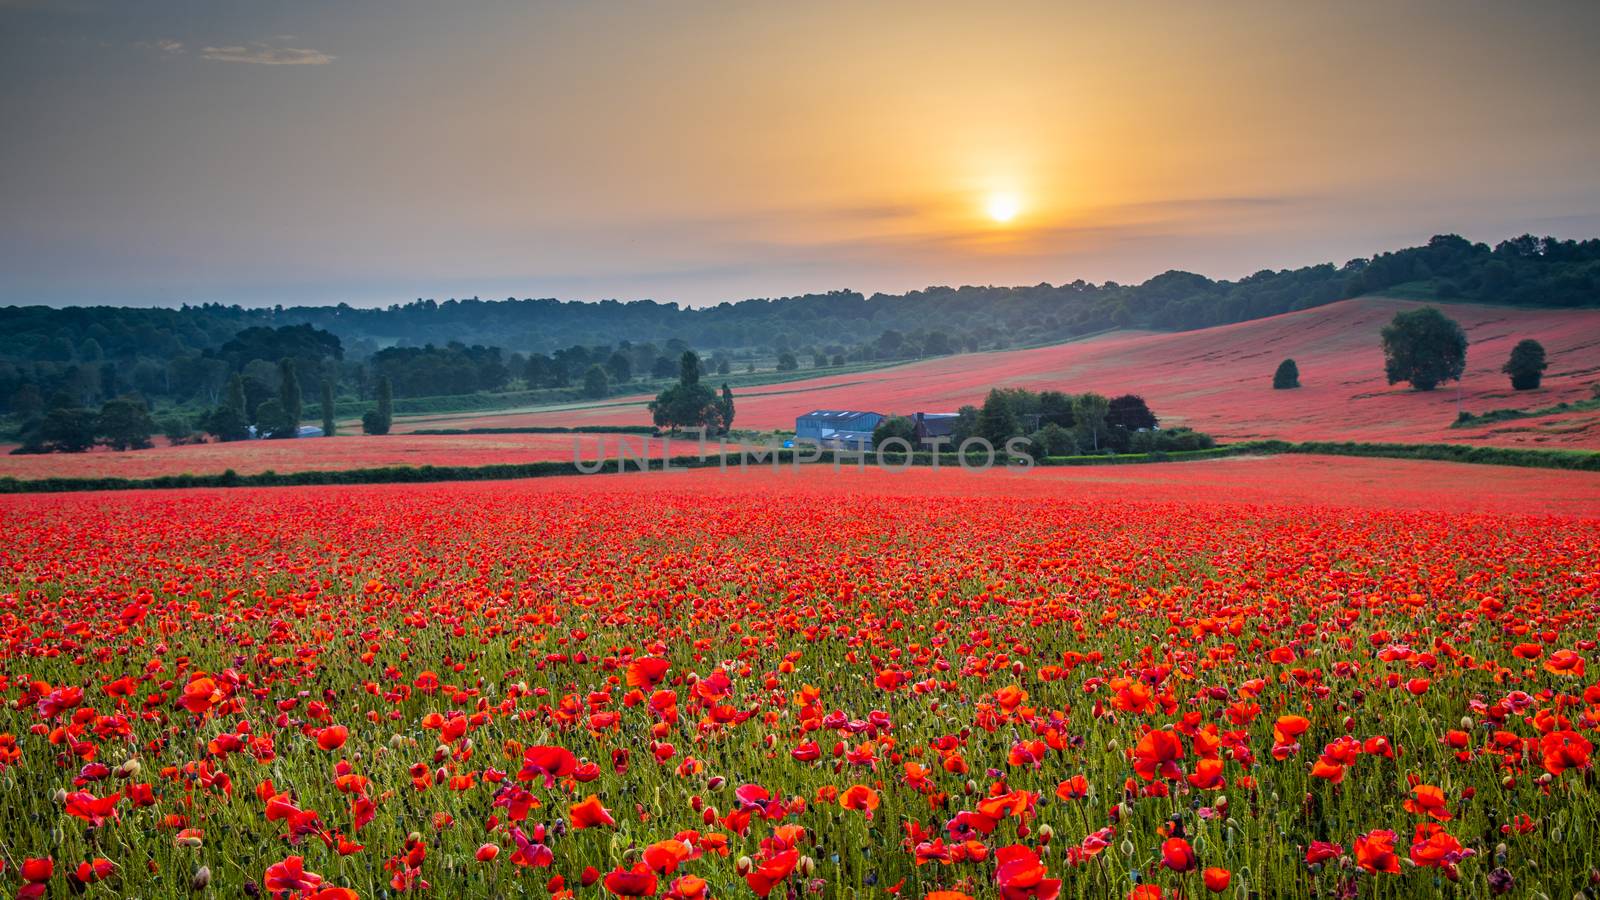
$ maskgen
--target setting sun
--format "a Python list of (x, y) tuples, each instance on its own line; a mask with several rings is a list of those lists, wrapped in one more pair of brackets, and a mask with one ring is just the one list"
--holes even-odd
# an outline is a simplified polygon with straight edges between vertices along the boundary
[(986, 205), (986, 212), (991, 219), (999, 223), (1007, 223), (1014, 219), (1021, 210), (1021, 202), (1015, 194), (996, 194), (988, 198)]

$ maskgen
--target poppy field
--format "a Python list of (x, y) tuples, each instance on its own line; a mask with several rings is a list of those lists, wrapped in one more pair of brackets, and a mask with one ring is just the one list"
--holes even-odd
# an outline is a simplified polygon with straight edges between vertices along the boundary
[[(1162, 473), (760, 472), (553, 478), (519, 482), (1, 497), (0, 584), (0, 890), (10, 897), (527, 898), (963, 898), (1592, 897), (1600, 878), (1600, 791), (1593, 768), (1600, 715), (1600, 519), (1517, 497), (1595, 497), (1593, 475), (1508, 472), (1531, 482), (1475, 505), (1476, 478), (1446, 476), (1452, 495), (1428, 505), (1420, 463), (1270, 459), (1149, 467)], [(1360, 485), (1378, 474), (1410, 480), (1402, 503)], [(1189, 470), (1202, 486), (1144, 484)]]
[[(1171, 333), (1118, 331), (1045, 347), (935, 357), (866, 373), (835, 374), (737, 391), (740, 428), (793, 428), (795, 414), (812, 409), (869, 410), (906, 415), (917, 410), (953, 412), (962, 404), (980, 404), (991, 387), (1093, 391), (1113, 396), (1131, 391), (1143, 396), (1166, 424), (1190, 426), (1228, 442), (1259, 439), (1461, 443), (1489, 446), (1600, 448), (1600, 414), (1589, 408), (1516, 421), (1451, 428), (1459, 410), (1530, 409), (1589, 399), (1597, 371), (1594, 348), (1600, 345), (1600, 314), (1592, 310), (1543, 310), (1451, 303), (1448, 313), (1460, 322), (1470, 342), (1463, 381), (1430, 393), (1386, 383), (1379, 332), (1397, 312), (1423, 305), (1414, 301), (1366, 297), (1223, 326)], [(586, 408), (431, 417), (400, 428), (562, 425), (605, 426), (646, 422), (648, 397), (613, 398)], [(1539, 390), (1514, 392), (1500, 369), (1512, 347), (1522, 338), (1537, 338), (1550, 352), (1551, 366)], [(1283, 358), (1297, 359), (1302, 385), (1298, 390), (1272, 391), (1270, 376)]]

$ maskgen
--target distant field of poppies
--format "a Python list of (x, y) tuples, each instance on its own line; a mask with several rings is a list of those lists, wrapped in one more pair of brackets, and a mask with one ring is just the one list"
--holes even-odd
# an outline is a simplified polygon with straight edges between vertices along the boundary
[[(1600, 410), (1575, 411), (1459, 429), (1451, 428), (1459, 409), (1477, 413), (1504, 408), (1539, 409), (1591, 397), (1591, 384), (1600, 381), (1600, 311), (1519, 309), (1450, 303), (1441, 307), (1462, 325), (1469, 339), (1467, 370), (1458, 391), (1455, 383), (1426, 394), (1386, 383), (1379, 331), (1398, 311), (1422, 305), (1411, 301), (1365, 298), (1221, 327), (1168, 334), (1122, 332), (1042, 348), (936, 358), (884, 370), (816, 378), (739, 392), (738, 425), (745, 428), (793, 428), (795, 416), (812, 409), (859, 409), (904, 414), (920, 411), (952, 411), (963, 404), (980, 404), (989, 388), (1001, 386), (1142, 395), (1165, 423), (1188, 425), (1228, 441), (1259, 439), (1468, 444), (1492, 446), (1600, 448)], [(585, 409), (433, 418), (401, 427), (642, 424), (650, 421), (643, 397), (612, 399)], [(1539, 390), (1514, 392), (1500, 369), (1515, 344), (1526, 337), (1542, 342), (1552, 363)], [(1272, 391), (1271, 374), (1284, 358), (1296, 358), (1303, 388)]]
[[(324, 471), (393, 466), (466, 466), (575, 460), (647, 455), (658, 459), (663, 453), (663, 441), (636, 434), (538, 434), (440, 435), (342, 435), (331, 438), (245, 441), (156, 447), (145, 450), (116, 452), (103, 448), (80, 454), (0, 455), (0, 476), (22, 479), (123, 477), (142, 478), (181, 474), (216, 474), (232, 469), (238, 473)], [(697, 453), (697, 443), (674, 441), (672, 456)]]
[(179, 898), (819, 897), (996, 898), (1572, 897), (1594, 889), (1600, 796), (1593, 767), (1600, 698), (1594, 658), (1600, 613), (1600, 488), (1591, 474), (1506, 470), (1487, 486), (1474, 466), (1280, 457), (1065, 473), (831, 471), (655, 474), (468, 484), (3, 496), (0, 553), (0, 883), (14, 897)]

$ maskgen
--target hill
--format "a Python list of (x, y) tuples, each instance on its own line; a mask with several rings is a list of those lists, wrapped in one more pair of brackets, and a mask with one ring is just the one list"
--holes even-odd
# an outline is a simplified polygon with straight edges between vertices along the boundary
[[(1576, 411), (1454, 429), (1459, 393), (1455, 384), (1426, 394), (1386, 384), (1378, 332), (1397, 311), (1422, 305), (1413, 299), (1361, 298), (1241, 323), (1179, 333), (1123, 331), (1040, 348), (943, 357), (865, 373), (808, 379), (738, 394), (736, 425), (741, 428), (791, 429), (796, 415), (817, 408), (869, 409), (890, 413), (946, 411), (981, 400), (989, 388), (1000, 386), (1142, 394), (1168, 425), (1186, 424), (1226, 440), (1255, 439), (1479, 443), (1500, 446), (1555, 446), (1600, 448), (1600, 410)], [(1590, 398), (1590, 384), (1600, 379), (1600, 310), (1539, 310), (1453, 303), (1446, 310), (1469, 335), (1468, 368), (1459, 391), (1460, 408), (1474, 413), (1499, 408), (1540, 408)], [(545, 425), (609, 425), (649, 423), (643, 395), (591, 404), (510, 414), (431, 418), (406, 422), (401, 428)], [(1542, 389), (1515, 393), (1499, 370), (1513, 345), (1526, 337), (1543, 342), (1551, 364)], [(1298, 360), (1303, 388), (1272, 391), (1271, 374), (1284, 357)]]

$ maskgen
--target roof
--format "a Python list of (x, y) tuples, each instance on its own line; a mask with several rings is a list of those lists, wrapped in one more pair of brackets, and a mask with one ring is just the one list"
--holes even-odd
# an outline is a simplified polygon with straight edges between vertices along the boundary
[(882, 415), (877, 413), (868, 411), (815, 410), (798, 417), (806, 419), (820, 419), (826, 421), (846, 421), (870, 415)]

